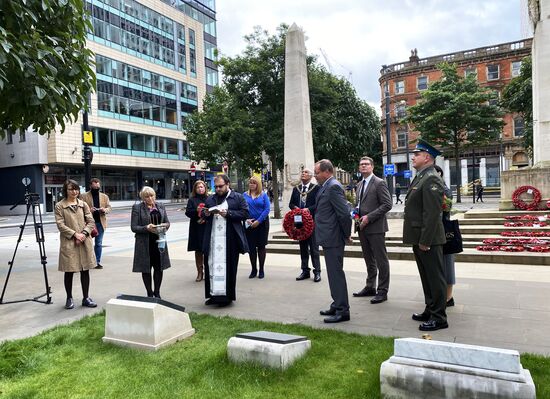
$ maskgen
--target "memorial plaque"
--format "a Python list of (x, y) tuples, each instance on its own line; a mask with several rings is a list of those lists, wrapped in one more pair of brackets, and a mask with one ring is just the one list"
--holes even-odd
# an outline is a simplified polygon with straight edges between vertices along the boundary
[(240, 333), (236, 334), (236, 337), (246, 339), (268, 342), (274, 343), (285, 344), (293, 343), (297, 342), (306, 341), (307, 337), (274, 332), (264, 331), (255, 331), (257, 332)]

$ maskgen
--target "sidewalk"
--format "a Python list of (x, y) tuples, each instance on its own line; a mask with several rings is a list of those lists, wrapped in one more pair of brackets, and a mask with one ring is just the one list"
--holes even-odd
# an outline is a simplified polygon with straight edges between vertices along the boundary
[[(268, 254), (265, 280), (248, 279), (250, 265), (247, 256), (241, 256), (237, 281), (237, 301), (228, 308), (212, 308), (204, 305), (204, 284), (195, 282), (196, 271), (193, 254), (186, 251), (187, 223), (177, 222), (172, 225), (169, 237), (169, 245), (172, 267), (166, 271), (161, 293), (164, 299), (186, 307), (189, 312), (291, 323), (300, 323), (319, 328), (330, 328), (363, 334), (402, 337), (420, 337), (419, 323), (411, 320), (411, 313), (422, 311), (424, 307), (422, 290), (415, 263), (408, 261), (392, 261), (389, 300), (383, 304), (371, 305), (368, 298), (355, 298), (351, 295), (363, 287), (366, 275), (363, 259), (344, 259), (351, 309), (351, 321), (334, 325), (324, 324), (318, 310), (327, 308), (331, 302), (324, 260), (322, 258), (322, 280), (319, 284), (309, 280), (297, 282), (295, 278), (299, 273), (300, 258), (296, 255), (280, 255)], [(447, 310), (450, 328), (432, 333), (433, 339), (470, 344), (478, 344), (550, 355), (550, 298), (550, 267), (533, 266), (456, 263), (457, 282), (454, 295), (456, 306)], [(96, 310), (79, 307), (81, 296), (78, 277), (75, 276), (73, 292), (77, 306), (72, 310), (64, 310), (65, 296), (61, 273), (57, 271), (58, 235), (50, 232), (46, 236), (46, 247), (48, 258), (48, 274), (53, 292), (53, 304), (47, 305), (32, 302), (0, 305), (0, 341), (30, 336), (57, 325), (66, 323), (101, 310), (109, 299), (121, 293), (143, 295), (141, 276), (131, 272), (133, 253), (133, 237), (127, 226), (108, 229), (104, 241), (104, 270), (91, 270), (91, 296), (100, 304)], [(18, 254), (4, 300), (33, 297), (44, 292), (43, 276), (33, 235), (25, 235)], [(17, 237), (8, 237), (0, 241), (0, 282), (3, 287), (8, 263)], [(271, 233), (280, 232), (280, 221), (273, 220)], [(389, 221), (392, 230), (401, 228), (399, 219)]]

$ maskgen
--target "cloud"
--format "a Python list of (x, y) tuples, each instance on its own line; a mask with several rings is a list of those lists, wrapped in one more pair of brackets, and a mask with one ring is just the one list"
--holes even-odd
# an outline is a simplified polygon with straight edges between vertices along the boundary
[(296, 23), (305, 30), (307, 51), (311, 54), (318, 54), (320, 63), (327, 64), (319, 49), (324, 49), (335, 74), (350, 78), (360, 97), (372, 104), (380, 104), (379, 74), (381, 65), (402, 62), (408, 59), (411, 49), (417, 48), (420, 58), (517, 40), (521, 39), (521, 1), (483, 0), (400, 0), (350, 0), (342, 2), (323, 0), (280, 0), (276, 1), (240, 0), (218, 0), (217, 5), (217, 18), (218, 44), (221, 54), (232, 56), (241, 53), (245, 46), (243, 36), (252, 32), (254, 26), (259, 26), (273, 33), (281, 23)]

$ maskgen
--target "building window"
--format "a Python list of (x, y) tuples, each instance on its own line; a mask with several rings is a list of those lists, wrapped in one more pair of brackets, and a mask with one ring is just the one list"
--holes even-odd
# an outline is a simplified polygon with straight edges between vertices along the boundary
[(408, 138), (408, 133), (407, 128), (398, 128), (397, 133), (397, 137), (398, 143), (397, 141), (398, 148), (406, 148), (408, 143), (407, 144)]
[(26, 135), (25, 137), (26, 131), (22, 130), (20, 133), (19, 138), (19, 142), (25, 142), (26, 140)]
[(475, 67), (469, 67), (464, 69), (464, 77), (473, 76), (477, 81), (477, 68)]
[(417, 88), (419, 91), (424, 90), (426, 90), (428, 87), (428, 77), (426, 76), (420, 76), (418, 77), (417, 78)]
[(499, 78), (499, 66), (498, 64), (496, 65), (487, 65), (487, 80), (498, 80)]
[(500, 92), (497, 90), (495, 90), (491, 93), (493, 93), (493, 98), (492, 98), (488, 101), (489, 105), (496, 106), (500, 105), (499, 104), (500, 98)]
[(511, 75), (512, 77), (516, 77), (519, 76), (521, 68), (521, 61), (513, 61), (511, 64)]
[(404, 81), (402, 80), (395, 82), (395, 94), (404, 94), (405, 90)]
[(16, 132), (13, 131), (8, 129), (5, 133), (6, 133), (6, 144), (13, 144), (13, 136), (14, 136)]
[(406, 103), (403, 101), (396, 104), (395, 108), (395, 112), (396, 116), (398, 119), (402, 119), (406, 117)]
[(514, 123), (514, 137), (521, 137), (524, 135), (524, 131), (525, 127), (524, 124), (524, 120), (523, 118), (518, 116), (519, 117), (515, 117), (513, 121)]

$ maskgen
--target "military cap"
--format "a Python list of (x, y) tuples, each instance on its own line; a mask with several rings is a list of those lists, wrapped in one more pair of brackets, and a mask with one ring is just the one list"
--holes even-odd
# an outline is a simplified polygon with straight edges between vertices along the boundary
[(414, 153), (424, 151), (424, 152), (428, 152), (434, 159), (438, 156), (442, 154), (442, 153), (425, 140), (421, 139), (419, 139), (414, 150), (412, 152)]

